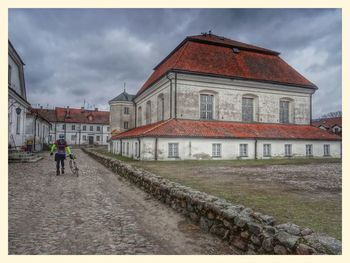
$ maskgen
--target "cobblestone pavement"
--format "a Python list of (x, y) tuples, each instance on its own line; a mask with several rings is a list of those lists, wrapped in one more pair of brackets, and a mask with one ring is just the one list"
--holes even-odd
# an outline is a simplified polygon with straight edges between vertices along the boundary
[(80, 177), (75, 177), (70, 171), (66, 160), (66, 174), (62, 176), (56, 176), (53, 158), (44, 153), (44, 159), (36, 163), (19, 163), (9, 164), (9, 235), (8, 240), (9, 254), (235, 254), (234, 249), (217, 238), (203, 232), (187, 219), (151, 197), (124, 179), (116, 175), (81, 151), (75, 150), (78, 158), (77, 162), (80, 169)]

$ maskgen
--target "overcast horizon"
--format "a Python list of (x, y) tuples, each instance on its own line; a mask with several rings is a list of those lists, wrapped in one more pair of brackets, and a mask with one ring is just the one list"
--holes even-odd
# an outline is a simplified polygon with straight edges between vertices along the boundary
[(25, 77), (28, 101), (35, 106), (39, 104), (44, 107), (67, 106), (80, 108), (86, 100), (85, 106), (97, 107), (102, 110), (109, 110), (108, 101), (121, 93), (125, 82), (127, 93), (135, 94), (153, 71), (154, 67), (166, 56), (188, 35), (196, 35), (211, 30), (214, 34), (281, 52), (280, 57), (319, 88), (313, 96), (313, 118), (319, 117), (329, 112), (341, 110), (341, 95), (342, 45), (341, 32), (342, 26), (341, 9), (9, 9), (9, 38), (25, 63)]

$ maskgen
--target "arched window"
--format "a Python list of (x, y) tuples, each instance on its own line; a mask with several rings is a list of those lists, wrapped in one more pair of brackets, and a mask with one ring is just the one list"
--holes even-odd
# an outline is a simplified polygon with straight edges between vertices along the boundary
[(141, 126), (142, 124), (142, 107), (140, 106), (138, 107), (137, 116), (137, 120), (138, 126)]
[(279, 122), (282, 123), (294, 123), (294, 100), (290, 98), (281, 98), (279, 102)]
[(242, 122), (255, 122), (259, 120), (259, 111), (258, 100), (258, 96), (257, 96), (253, 94), (246, 94), (242, 96)]
[(165, 95), (162, 94), (158, 95), (157, 100), (157, 121), (161, 121), (164, 120), (164, 96)]
[(150, 124), (151, 122), (151, 101), (147, 101), (146, 108), (146, 124)]

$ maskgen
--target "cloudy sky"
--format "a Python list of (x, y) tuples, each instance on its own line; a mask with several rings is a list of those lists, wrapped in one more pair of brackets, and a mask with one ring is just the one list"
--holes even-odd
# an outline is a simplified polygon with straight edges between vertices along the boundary
[(28, 100), (33, 104), (57, 106), (81, 107), (86, 99), (86, 106), (95, 106), (101, 109), (108, 109), (108, 101), (123, 91), (124, 82), (129, 93), (135, 94), (152, 72), (153, 67), (157, 64), (187, 36), (210, 30), (215, 34), (282, 52), (281, 57), (307, 78), (319, 87), (313, 99), (313, 113), (315, 118), (326, 112), (341, 110), (341, 11), (337, 9), (9, 9), (9, 38), (25, 62), (25, 72)]

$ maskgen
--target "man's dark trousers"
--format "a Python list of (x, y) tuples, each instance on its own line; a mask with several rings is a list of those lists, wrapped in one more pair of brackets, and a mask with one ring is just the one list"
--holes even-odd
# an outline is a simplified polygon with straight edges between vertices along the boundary
[(55, 154), (56, 168), (57, 174), (59, 174), (60, 170), (60, 162), (61, 164), (61, 169), (63, 175), (64, 172), (64, 161), (66, 156), (64, 155), (66, 154), (61, 154), (57, 153)]

